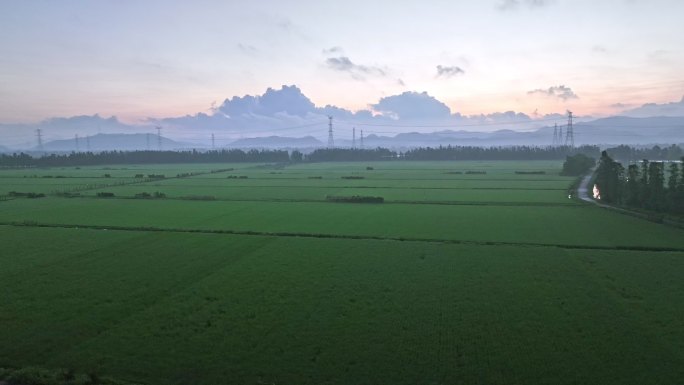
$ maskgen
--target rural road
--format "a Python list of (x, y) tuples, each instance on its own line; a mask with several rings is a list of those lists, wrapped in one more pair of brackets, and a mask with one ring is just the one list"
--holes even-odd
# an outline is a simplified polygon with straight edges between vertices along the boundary
[(599, 205), (601, 205), (591, 197), (589, 188), (589, 184), (594, 173), (594, 169), (591, 169), (589, 173), (583, 178), (579, 185), (577, 189), (577, 193), (579, 198), (584, 201), (589, 202)]
[(590, 170), (588, 174), (584, 176), (577, 189), (577, 196), (583, 201), (591, 203), (601, 207), (625, 213), (632, 213), (628, 210), (627, 210), (609, 205), (600, 203), (600, 201), (593, 199), (593, 186), (589, 186), (591, 180), (594, 174), (595, 168)]

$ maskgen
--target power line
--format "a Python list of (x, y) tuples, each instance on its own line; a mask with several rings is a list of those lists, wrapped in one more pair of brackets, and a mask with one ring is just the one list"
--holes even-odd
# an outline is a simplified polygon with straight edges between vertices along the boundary
[(393, 127), (416, 128), (453, 128), (468, 127), (491, 126), (497, 126), (517, 124), (533, 124), (539, 122), (553, 121), (558, 119), (556, 118), (550, 118), (546, 119), (542, 119), (526, 121), (506, 122), (495, 122), (471, 124), (456, 124), (458, 123), (443, 125), (417, 124), (410, 125), (396, 124), (388, 124), (364, 123), (352, 122), (341, 120), (342, 123), (353, 124), (361, 126), (380, 127)]

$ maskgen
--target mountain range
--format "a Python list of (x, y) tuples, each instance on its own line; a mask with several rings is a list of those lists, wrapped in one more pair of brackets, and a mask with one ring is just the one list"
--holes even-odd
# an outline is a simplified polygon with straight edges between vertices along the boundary
[[(481, 132), (462, 130), (444, 130), (426, 133), (416, 132), (401, 133), (394, 135), (368, 135), (363, 138), (363, 147), (368, 148), (382, 147), (400, 149), (417, 147), (456, 146), (499, 146), (522, 145), (545, 146), (553, 144), (554, 129), (563, 131), (562, 144), (567, 140), (567, 127), (563, 125), (556, 128), (549, 126), (530, 131), (499, 130), (491, 132)], [(667, 145), (684, 143), (684, 117), (652, 117), (648, 118), (610, 117), (573, 124), (575, 145), (593, 144), (606, 146), (623, 144), (634, 145)], [(155, 150), (159, 148), (157, 134), (122, 134), (99, 134), (79, 138), (49, 141), (43, 144), (43, 150), (50, 152), (131, 150)], [(326, 147), (326, 143), (312, 136), (297, 137), (277, 136), (242, 138), (216, 147), (221, 148), (241, 148), (245, 149), (260, 148), (274, 149), (279, 148), (309, 150)], [(177, 141), (161, 136), (161, 148), (166, 150), (199, 149), (209, 149), (212, 145)], [(361, 139), (359, 134), (354, 144), (348, 132), (343, 139), (338, 131), (335, 141), (335, 147), (361, 147)], [(6, 146), (0, 146), (0, 152), (14, 151)], [(37, 146), (28, 150), (38, 151)]]

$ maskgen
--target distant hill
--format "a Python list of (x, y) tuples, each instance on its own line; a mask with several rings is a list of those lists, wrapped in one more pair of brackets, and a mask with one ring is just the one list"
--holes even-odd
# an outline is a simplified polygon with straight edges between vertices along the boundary
[[(635, 117), (615, 116), (574, 124), (575, 145), (593, 144), (610, 146), (622, 144), (633, 145), (678, 144), (684, 143), (684, 117), (651, 117), (641, 118)], [(483, 132), (460, 130), (445, 130), (428, 133), (408, 132), (391, 135), (367, 134), (364, 138), (364, 148), (384, 147), (400, 150), (418, 147), (459, 146), (505, 146), (518, 145), (547, 146), (552, 144), (554, 126), (546, 126), (538, 129), (525, 131), (501, 130), (490, 132)], [(80, 138), (78, 142), (78, 151), (140, 150), (158, 149), (156, 134), (134, 133), (129, 134), (117, 133), (115, 134), (100, 134)], [(227, 147), (248, 149), (252, 148), (273, 149), (277, 148), (310, 150), (327, 146), (324, 142), (312, 136), (296, 137), (270, 136), (239, 139), (232, 142)], [(68, 152), (77, 150), (74, 138), (46, 142), (43, 147), (45, 151)], [(162, 149), (171, 150), (194, 148), (208, 148), (206, 145), (189, 144), (162, 137)], [(339, 147), (352, 147), (350, 132), (336, 132), (335, 143)], [(565, 122), (560, 119), (558, 128), (566, 132)], [(14, 150), (0, 145), (0, 152), (10, 152)], [(356, 145), (360, 147), (360, 139), (358, 135)], [(37, 151), (35, 147), (29, 150)]]
[(229, 144), (229, 147), (246, 148), (314, 148), (323, 146), (323, 143), (317, 139), (311, 136), (297, 138), (274, 136), (265, 137), (247, 138), (237, 140)]
[[(580, 145), (587, 144), (606, 145), (629, 144), (636, 145), (684, 143), (684, 117), (655, 117), (643, 118), (621, 117), (610, 117), (587, 122), (573, 124), (574, 130), (575, 144)], [(379, 136), (371, 134), (364, 139), (365, 147), (391, 147), (395, 148), (408, 147), (463, 146), (493, 146), (526, 145), (544, 146), (552, 144), (554, 126), (546, 126), (533, 131), (524, 131), (502, 130), (491, 132), (456, 131), (450, 130), (428, 133), (402, 133), (395, 136)], [(564, 124), (558, 126), (563, 129), (564, 138), (566, 133), (566, 128)]]
[[(78, 147), (75, 139), (57, 140), (44, 143), (43, 148), (46, 151), (76, 151), (77, 149), (81, 151), (103, 151), (124, 150), (128, 151), (135, 150), (144, 150), (149, 149), (156, 150), (158, 147), (158, 136), (151, 134), (144, 134), (99, 134), (87, 137), (78, 138)], [(178, 142), (161, 136), (162, 149), (170, 150), (193, 147), (186, 143)]]

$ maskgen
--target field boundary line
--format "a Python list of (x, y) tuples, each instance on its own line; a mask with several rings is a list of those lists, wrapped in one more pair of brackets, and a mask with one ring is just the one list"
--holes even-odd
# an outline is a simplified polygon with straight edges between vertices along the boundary
[(684, 247), (628, 246), (615, 246), (558, 244), (527, 242), (485, 241), (426, 238), (408, 237), (400, 236), (396, 237), (365, 235), (285, 232), (273, 232), (246, 230), (212, 229), (163, 228), (151, 226), (142, 226), (138, 227), (126, 226), (93, 225), (75, 224), (40, 223), (32, 221), (14, 222), (0, 222), (0, 226), (50, 228), (81, 229), (112, 231), (191, 233), (236, 235), (280, 237), (335, 239), (368, 240), (435, 243), (483, 246), (511, 246), (542, 247), (552, 247), (564, 249), (593, 250), (638, 251), (663, 252), (684, 252)]
[[(342, 203), (340, 202), (331, 202), (324, 199), (311, 199), (263, 198), (264, 199), (231, 198), (196, 199), (185, 197), (144, 198), (139, 198), (131, 196), (118, 196), (103, 198), (95, 196), (74, 196), (70, 197), (63, 197), (70, 199), (95, 199), (118, 200), (157, 201), (177, 201), (200, 202), (260, 202), (283, 203)], [(496, 206), (513, 207), (517, 206), (526, 207), (586, 207), (580, 203), (566, 202), (526, 202), (504, 201), (423, 201), (401, 200), (385, 200), (382, 204), (425, 205), (442, 205), (465, 206)]]

